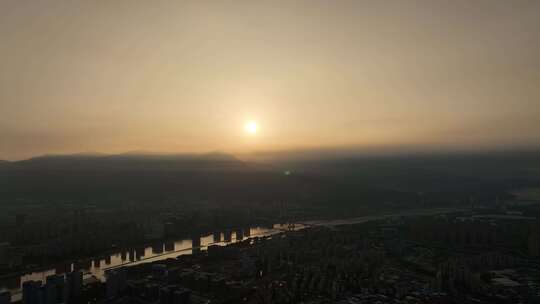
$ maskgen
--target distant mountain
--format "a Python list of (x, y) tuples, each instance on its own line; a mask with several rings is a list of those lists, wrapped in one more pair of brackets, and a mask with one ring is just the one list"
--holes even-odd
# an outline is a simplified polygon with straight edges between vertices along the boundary
[(105, 154), (85, 153), (66, 155), (46, 155), (20, 161), (10, 162), (10, 166), (5, 167), (2, 169), (20, 170), (86, 171), (121, 170), (133, 171), (160, 170), (166, 171), (185, 170), (206, 170), (231, 169), (233, 168), (240, 169), (244, 167), (243, 162), (230, 155), (216, 152), (203, 154), (145, 154), (137, 152), (131, 152), (129, 153), (110, 155)]
[(166, 199), (196, 201), (237, 201), (249, 203), (272, 202), (285, 200), (301, 204), (326, 206), (330, 207), (351, 205), (364, 206), (379, 202), (399, 202), (416, 198), (409, 194), (396, 191), (380, 190), (359, 184), (343, 183), (337, 179), (320, 176), (316, 174), (302, 174), (272, 166), (244, 162), (228, 154), (217, 152), (202, 154), (156, 154), (136, 152), (113, 155), (77, 154), (73, 155), (48, 155), (21, 161), (10, 162), (0, 168), (0, 202), (15, 200), (47, 202), (64, 201), (102, 203), (106, 204), (112, 201), (162, 201)]
[(280, 158), (276, 163), (283, 167), (302, 172), (308, 175), (317, 174), (334, 180), (368, 187), (427, 195), (431, 195), (435, 200), (460, 201), (469, 200), (472, 196), (476, 199), (484, 198), (484, 201), (494, 201), (496, 197), (504, 199), (507, 193), (513, 189), (524, 187), (540, 187), (540, 150), (523, 150), (521, 151), (496, 151), (452, 153), (411, 153), (407, 155), (371, 155), (359, 156), (351, 155), (336, 157), (330, 153), (320, 155), (316, 159), (312, 154), (310, 158), (302, 159), (296, 155), (290, 159)]

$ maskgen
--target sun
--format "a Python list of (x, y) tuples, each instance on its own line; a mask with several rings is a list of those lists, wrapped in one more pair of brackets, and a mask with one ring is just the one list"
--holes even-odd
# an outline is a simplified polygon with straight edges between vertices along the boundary
[(244, 125), (245, 130), (248, 134), (253, 135), (257, 133), (258, 127), (257, 123), (254, 121), (248, 121), (247, 123), (246, 121), (245, 127)]

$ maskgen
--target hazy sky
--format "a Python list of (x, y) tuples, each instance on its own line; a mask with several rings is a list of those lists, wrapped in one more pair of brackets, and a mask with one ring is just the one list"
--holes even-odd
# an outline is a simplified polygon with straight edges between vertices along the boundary
[[(540, 144), (540, 1), (478, 0), (319, 1), (315, 0), (227, 1), (40, 1), (0, 0), (0, 159), (19, 159), (46, 153), (66, 153), (86, 151), (117, 152), (140, 150), (183, 152), (218, 150), (239, 153), (252, 151), (337, 146), (421, 145), (431, 147), (479, 147)], [(260, 128), (255, 136), (246, 134), (243, 127), (247, 120), (256, 120)]]

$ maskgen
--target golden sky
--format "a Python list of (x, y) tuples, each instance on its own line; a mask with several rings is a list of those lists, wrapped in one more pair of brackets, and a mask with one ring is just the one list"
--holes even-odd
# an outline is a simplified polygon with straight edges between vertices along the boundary
[[(1, 0), (0, 5), (0, 159), (21, 159), (40, 154), (91, 151), (113, 153), (137, 150), (180, 152), (199, 152), (217, 150), (234, 153), (256, 151), (339, 146), (417, 145), (435, 147), (478, 147), (540, 145), (540, 1), (477, 0), (373, 1), (270, 0), (164, 1), (37, 1)], [(244, 123), (251, 120), (258, 121), (257, 135), (244, 132)]]

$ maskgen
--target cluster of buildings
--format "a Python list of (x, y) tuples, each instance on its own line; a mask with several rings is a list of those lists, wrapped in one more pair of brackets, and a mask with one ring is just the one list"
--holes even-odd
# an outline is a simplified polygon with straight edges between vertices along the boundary
[[(528, 244), (507, 239), (525, 227), (533, 228), (528, 221), (515, 221), (517, 227), (513, 227), (511, 218), (471, 217), (467, 220), (461, 215), (445, 216), (444, 222), (438, 217), (405, 218), (328, 228), (316, 227), (260, 238), (253, 238), (224, 247), (210, 246), (208, 250), (194, 251), (194, 255), (116, 270), (109, 277), (103, 303), (354, 303), (533, 303), (540, 300), (540, 264), (528, 250)], [(436, 240), (432, 234), (455, 239), (446, 243)], [(435, 233), (429, 222), (444, 229)], [(422, 233), (418, 231), (418, 225), (431, 231)]]
[[(44, 282), (28, 281), (23, 284), (22, 299), (23, 304), (89, 303), (118, 304), (129, 303), (152, 304), (244, 303), (248, 304), (271, 303), (279, 304), (354, 303), (406, 304), (419, 303), (540, 303), (540, 224), (535, 218), (518, 215), (496, 214), (467, 214), (461, 212), (455, 214), (393, 217), (336, 226), (317, 226), (261, 237), (250, 235), (249, 229), (240, 229), (234, 233), (239, 241), (225, 246), (217, 245), (201, 246), (201, 237), (196, 237), (190, 254), (130, 266), (107, 269), (104, 282), (92, 277), (84, 279), (80, 271), (71, 272), (66, 275), (50, 275)], [(169, 217), (165, 222), (164, 232), (174, 233), (181, 220), (173, 220)], [(10, 293), (0, 293), (0, 304), (10, 303)], [(232, 239), (232, 230), (226, 230), (222, 235), (226, 243)], [(6, 255), (8, 245), (0, 248), (0, 258)], [(163, 246), (158, 246), (156, 252), (163, 252)]]
[[(69, 303), (82, 303), (83, 285), (83, 273), (79, 271), (74, 271), (64, 275), (53, 275), (47, 276), (45, 282), (37, 281), (27, 281), (23, 283), (22, 290), (22, 303), (27, 304), (46, 304)], [(10, 292), (6, 291), (0, 293), (0, 304), (7, 304), (12, 302), (12, 296)]]
[(25, 265), (43, 265), (73, 257), (82, 257), (109, 250), (114, 246), (119, 246), (139, 243), (144, 241), (141, 227), (130, 218), (118, 215), (112, 212), (96, 208), (58, 210), (53, 211), (40, 209), (30, 216), (16, 215), (16, 222), (9, 226), (3, 226), (0, 230), (1, 239), (0, 248), (0, 268), (7, 273), (23, 270)]
[[(211, 202), (199, 202), (191, 204), (132, 204), (128, 203), (111, 206), (101, 206), (66, 204), (59, 204), (53, 208), (37, 204), (14, 210), (10, 216), (3, 214), (0, 224), (0, 273), (14, 273), (25, 270), (28, 265), (36, 266), (47, 265), (68, 259), (81, 259), (114, 249), (137, 246), (158, 240), (191, 236), (218, 231), (231, 227), (248, 227), (254, 223), (274, 223), (275, 217), (270, 213), (271, 208), (262, 204), (254, 204), (250, 209), (239, 203), (237, 208), (226, 208)], [(230, 229), (225, 235), (225, 241), (232, 239)]]

